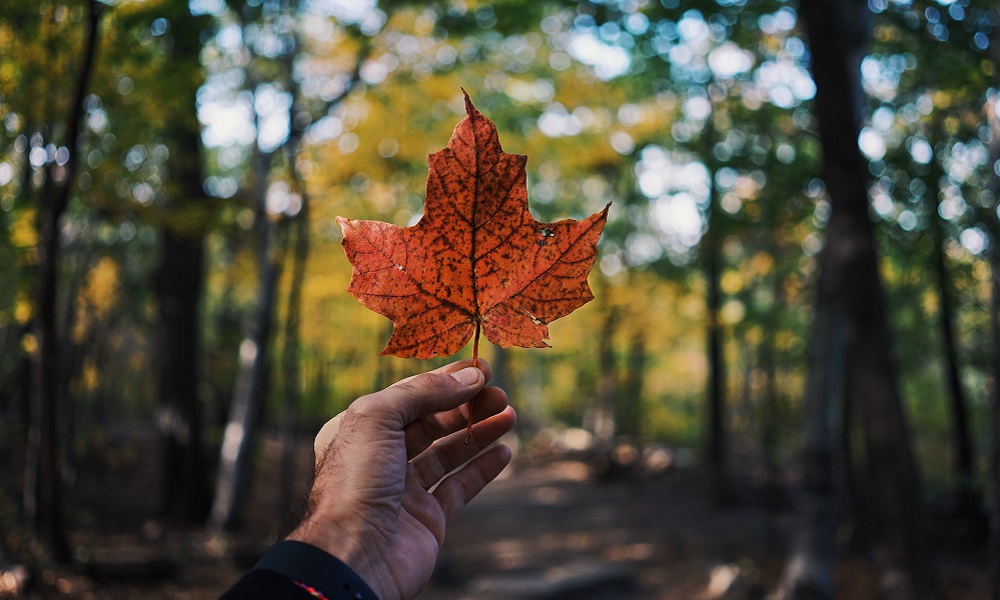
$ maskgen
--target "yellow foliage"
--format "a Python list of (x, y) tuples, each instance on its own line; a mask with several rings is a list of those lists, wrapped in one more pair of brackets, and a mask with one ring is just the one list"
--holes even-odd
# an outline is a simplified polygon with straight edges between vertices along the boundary
[(648, 416), (646, 420), (646, 428), (656, 428), (651, 434), (658, 438), (672, 440), (690, 437), (691, 421), (691, 415), (677, 410), (667, 404), (657, 404), (650, 407)]
[(983, 282), (988, 282), (991, 276), (989, 264), (983, 261), (978, 261), (973, 266), (973, 274), (976, 280)]
[(788, 351), (795, 347), (798, 340), (796, 335), (789, 331), (779, 331), (775, 337), (775, 346), (780, 351)]
[(744, 277), (742, 271), (728, 270), (721, 276), (720, 287), (725, 294), (733, 295), (741, 291), (744, 285)]
[[(381, 84), (351, 96), (330, 115), (340, 120), (340, 135), (306, 149), (300, 161), (308, 161), (311, 253), (302, 285), (302, 352), (323, 362), (331, 397), (327, 400), (330, 411), (380, 385), (442, 362), (470, 356), (468, 347), (453, 358), (425, 362), (377, 356), (391, 333), (390, 321), (364, 308), (345, 291), (352, 271), (339, 244), (342, 235), (334, 217), (373, 218), (404, 226), (413, 223), (422, 212), (427, 170), (426, 155), (444, 148), (455, 125), (465, 116), (460, 87), (464, 87), (480, 109), (497, 124), (505, 152), (528, 154), (529, 195), (537, 181), (544, 181), (558, 190), (554, 199), (532, 200), (532, 212), (545, 211), (548, 218), (576, 217), (599, 208), (623, 188), (633, 157), (620, 155), (610, 144), (609, 135), (624, 131), (638, 144), (661, 139), (680, 107), (662, 98), (636, 103), (621, 120), (617, 108), (630, 102), (627, 87), (581, 75), (577, 70), (507, 73), (488, 59), (456, 69), (417, 76), (402, 68)], [(701, 399), (708, 368), (704, 345), (705, 311), (704, 280), (670, 281), (657, 274), (638, 271), (607, 278), (596, 270), (590, 280), (598, 299), (550, 325), (550, 349), (510, 349), (506, 382), (512, 400), (521, 410), (529, 406), (565, 417), (581, 412), (594, 400), (602, 325), (613, 307), (619, 318), (609, 341), (621, 379), (631, 350), (640, 338), (648, 367), (643, 380), (642, 401), (649, 412), (653, 435), (689, 435), (698, 417), (691, 409)], [(577, 135), (548, 137), (539, 130), (536, 119), (555, 102), (569, 113), (584, 108), (594, 124)], [(776, 263), (768, 253), (752, 254), (741, 268), (725, 272), (722, 285), (726, 294), (739, 294), (773, 272)], [(393, 12), (385, 28), (412, 34), (422, 18), (420, 9)], [(730, 325), (744, 321), (747, 308), (734, 299), (723, 306), (723, 320)], [(741, 189), (755, 208), (769, 201), (748, 177)], [(553, 97), (539, 102), (529, 90), (540, 78), (552, 85)], [(781, 232), (793, 245), (812, 229), (808, 223)], [(228, 285), (221, 277), (245, 272), (240, 268), (210, 278), (212, 287)], [(425, 55), (452, 42), (426, 39)], [(799, 338), (788, 332), (782, 342), (790, 349)], [(788, 281), (789, 295), (799, 295), (798, 283)], [(536, 51), (543, 60), (549, 51), (543, 43)], [(291, 282), (287, 276), (281, 282), (285, 298)], [(482, 354), (492, 358), (494, 349), (486, 345)], [(329, 57), (342, 51), (331, 45)], [(376, 45), (372, 60), (383, 50)]]
[(922, 294), (921, 301), (921, 307), (926, 316), (933, 316), (938, 314), (939, 310), (939, 304), (940, 304), (938, 295), (930, 291), (927, 291)]
[(90, 392), (96, 390), (100, 382), (100, 373), (92, 361), (89, 360), (85, 362), (82, 368), (81, 375), (81, 382), (85, 391)]
[(28, 302), (22, 299), (21, 299), (16, 302), (14, 310), (14, 317), (18, 324), (23, 325), (27, 324), (31, 319), (34, 313), (32, 305)]
[(762, 277), (768, 275), (772, 270), (774, 266), (774, 259), (771, 255), (764, 252), (759, 252), (754, 255), (750, 262), (749, 269), (752, 274), (757, 277)]
[(97, 262), (88, 274), (86, 282), (79, 291), (76, 306), (77, 315), (71, 335), (75, 343), (82, 343), (94, 323), (106, 319), (111, 309), (115, 307), (118, 303), (120, 276), (118, 263), (109, 257), (104, 257)]
[(33, 333), (26, 333), (21, 339), (21, 344), (22, 348), (27, 354), (32, 355), (37, 351), (38, 347), (38, 343), (37, 339)]
[(941, 90), (936, 90), (932, 96), (932, 100), (935, 107), (939, 109), (947, 109), (952, 103), (952, 98), (950, 94)]
[(16, 213), (10, 227), (10, 239), (13, 246), (21, 249), (34, 248), (38, 243), (38, 237), (37, 230), (35, 226), (35, 210), (24, 210)]

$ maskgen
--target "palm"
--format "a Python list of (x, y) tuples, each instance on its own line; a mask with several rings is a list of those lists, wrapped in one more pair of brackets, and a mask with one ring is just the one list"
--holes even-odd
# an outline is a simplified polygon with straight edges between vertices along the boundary
[(446, 516), (441, 504), (436, 497), (419, 486), (417, 473), (412, 465), (407, 465), (407, 489), (404, 493), (399, 513), (396, 521), (397, 531), (387, 550), (385, 560), (387, 569), (390, 571), (402, 598), (411, 598), (419, 593), (423, 582), (427, 581), (433, 572), (438, 552), (444, 540)]
[[(473, 397), (476, 421), (471, 444), (464, 444), (467, 403), (440, 411), (426, 410), (440, 392), (441, 375), (465, 366), (464, 361), (439, 369), (439, 375), (406, 381), (360, 400), (349, 410), (332, 420), (317, 437), (317, 476), (311, 500), (327, 510), (321, 517), (308, 518), (299, 529), (300, 539), (310, 542), (340, 540), (336, 545), (320, 545), (352, 567), (384, 600), (407, 599), (416, 596), (431, 576), (449, 522), (510, 460), (509, 450), (501, 446), (478, 455), (512, 427), (516, 418), (499, 388), (483, 388)], [(412, 396), (425, 412), (415, 415), (384, 410), (379, 395), (391, 393), (405, 397)], [(322, 521), (329, 526), (320, 531), (312, 531), (308, 521)], [(470, 460), (469, 464), (445, 479), (450, 473)]]

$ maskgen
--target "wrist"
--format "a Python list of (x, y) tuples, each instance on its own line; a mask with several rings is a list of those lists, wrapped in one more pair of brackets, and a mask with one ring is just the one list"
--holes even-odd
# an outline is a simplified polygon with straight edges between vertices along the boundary
[(357, 572), (328, 552), (311, 544), (296, 540), (286, 539), (270, 547), (257, 564), (253, 570), (271, 571), (280, 575), (316, 596), (328, 600), (378, 600), (379, 596)]
[(374, 591), (378, 598), (387, 598), (381, 587), (377, 570), (378, 557), (371, 552), (362, 541), (360, 537), (342, 528), (325, 523), (319, 526), (308, 518), (284, 539), (308, 544), (325, 552), (345, 565), (355, 573)]

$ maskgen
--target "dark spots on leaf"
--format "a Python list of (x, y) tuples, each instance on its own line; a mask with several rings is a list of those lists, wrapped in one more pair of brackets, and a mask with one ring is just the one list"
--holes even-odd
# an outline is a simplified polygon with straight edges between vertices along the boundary
[(367, 307), (394, 320), (394, 332), (382, 354), (422, 358), (456, 353), (468, 342), (476, 325), (481, 322), (487, 339), (500, 346), (547, 347), (548, 322), (565, 315), (593, 298), (586, 278), (596, 259), (596, 244), (606, 221), (607, 209), (583, 220), (539, 224), (528, 211), (525, 170), (526, 156), (503, 153), (495, 126), (467, 101), (468, 117), (458, 124), (446, 149), (428, 156), (429, 170), (424, 216), (418, 224), (406, 229), (375, 221), (340, 221), (344, 231), (343, 245), (355, 270), (348, 290)]

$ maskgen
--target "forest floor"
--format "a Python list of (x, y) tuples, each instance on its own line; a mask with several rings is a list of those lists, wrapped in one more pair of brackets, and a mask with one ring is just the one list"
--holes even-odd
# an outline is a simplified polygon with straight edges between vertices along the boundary
[[(420, 598), (424, 600), (573, 599), (748, 600), (765, 597), (780, 575), (791, 518), (789, 510), (769, 508), (758, 485), (739, 481), (728, 505), (721, 507), (709, 500), (707, 479), (698, 467), (675, 467), (652, 473), (597, 477), (588, 462), (567, 456), (553, 456), (545, 460), (519, 461), (471, 503), (451, 526), (434, 577)], [(270, 464), (258, 478), (248, 533), (225, 540), (196, 531), (174, 529), (151, 521), (128, 526), (124, 512), (118, 527), (103, 524), (73, 538), (79, 554), (90, 566), (86, 573), (45, 569), (35, 574), (27, 598), (172, 599), (215, 598), (250, 565), (278, 531), (267, 515), (279, 514)], [(946, 545), (938, 546), (938, 575), (948, 600), (986, 598), (985, 563), (981, 554)], [(876, 574), (864, 558), (844, 556), (837, 570), (838, 599), (863, 600), (876, 598)], [(119, 490), (105, 507), (113, 514), (117, 503), (134, 507), (154, 490), (131, 487)]]

